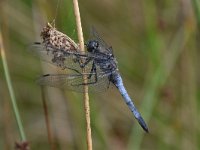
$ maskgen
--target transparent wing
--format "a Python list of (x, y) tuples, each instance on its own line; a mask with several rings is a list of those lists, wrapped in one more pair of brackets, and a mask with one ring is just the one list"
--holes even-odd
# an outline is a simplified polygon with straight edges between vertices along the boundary
[(112, 47), (105, 42), (100, 36), (94, 27), (91, 27), (91, 32), (90, 30), (91, 34), (90, 32), (91, 36), (91, 39), (96, 40), (99, 42), (100, 46), (100, 50), (103, 52), (114, 54), (113, 53)]
[[(54, 48), (48, 47), (48, 48), (43, 44), (39, 43), (35, 43), (29, 47), (30, 52), (37, 57), (38, 57), (42, 60), (49, 63), (59, 67), (62, 69), (69, 69), (79, 73), (81, 72), (81, 68), (80, 65), (81, 61), (83, 61), (88, 58), (87, 54), (84, 54), (79, 51), (74, 51), (76, 50), (69, 51), (59, 50)], [(86, 69), (90, 69), (91, 65), (90, 62), (86, 67)]]
[(36, 44), (35, 42), (32, 46), (31, 44), (28, 49), (29, 51), (30, 52), (35, 56), (40, 58), (42, 60), (55, 65), (52, 61), (53, 57), (53, 49), (49, 49), (48, 52), (44, 44), (42, 44), (38, 42)]
[[(37, 81), (38, 84), (44, 86), (49, 86), (64, 89), (66, 89), (78, 92), (83, 92), (83, 86), (85, 85), (83, 82), (83, 75), (79, 74), (46, 74), (48, 75), (44, 75), (38, 78)], [(109, 81), (107, 76), (98, 76), (97, 80), (96, 82), (93, 75), (90, 79), (88, 79), (86, 84), (88, 87), (89, 92), (101, 92), (106, 91), (109, 87)], [(90, 74), (84, 74), (88, 76)]]

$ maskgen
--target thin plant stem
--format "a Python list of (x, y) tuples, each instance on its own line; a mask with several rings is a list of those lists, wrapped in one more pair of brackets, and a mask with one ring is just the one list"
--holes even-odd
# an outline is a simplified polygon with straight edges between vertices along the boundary
[(8, 68), (6, 57), (5, 51), (4, 47), (3, 42), (1, 31), (0, 32), (0, 47), (1, 55), (3, 66), (4, 71), (7, 84), (9, 92), (11, 97), (11, 101), (13, 109), (17, 123), (19, 130), (21, 138), (22, 141), (26, 141), (26, 138), (24, 130), (22, 123), (22, 122), (19, 112), (17, 105), (15, 96), (11, 81)]
[[(87, 148), (88, 150), (92, 150), (92, 138), (91, 134), (90, 117), (90, 112), (89, 99), (88, 90), (88, 86), (85, 85), (84, 88), (84, 104), (85, 110), (86, 124), (87, 140)], [(74, 13), (75, 15), (77, 29), (78, 37), (80, 48), (83, 52), (84, 50), (84, 41), (82, 29), (81, 22), (80, 14), (79, 9), (78, 0), (73, 0)], [(87, 77), (85, 76), (82, 78), (84, 79), (84, 83), (87, 83)], [(83, 73), (85, 72), (84, 68), (83, 70), (82, 69)]]
[(45, 120), (47, 131), (48, 141), (51, 147), (51, 150), (55, 150), (55, 147), (53, 139), (53, 133), (51, 129), (49, 118), (48, 107), (46, 101), (44, 89), (45, 88), (41, 86), (42, 100), (43, 107), (45, 116)]
[(192, 3), (194, 8), (194, 12), (196, 16), (197, 23), (199, 30), (200, 28), (200, 2), (197, 0), (192, 0)]

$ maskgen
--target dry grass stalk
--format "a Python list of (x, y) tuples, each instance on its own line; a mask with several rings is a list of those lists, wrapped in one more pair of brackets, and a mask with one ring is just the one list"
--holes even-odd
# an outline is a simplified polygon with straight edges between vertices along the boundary
[[(88, 150), (92, 150), (92, 138), (91, 134), (90, 117), (90, 112), (89, 99), (88, 90), (88, 86), (85, 85), (84, 88), (84, 100), (85, 110), (86, 124), (87, 140), (87, 145)], [(81, 50), (84, 51), (84, 41), (82, 29), (81, 22), (80, 14), (79, 9), (78, 0), (73, 0), (74, 12), (75, 15), (77, 28), (78, 36), (80, 47)], [(84, 76), (84, 82), (87, 83), (87, 78), (88, 77)], [(84, 68), (83, 70), (83, 74), (85, 72)]]

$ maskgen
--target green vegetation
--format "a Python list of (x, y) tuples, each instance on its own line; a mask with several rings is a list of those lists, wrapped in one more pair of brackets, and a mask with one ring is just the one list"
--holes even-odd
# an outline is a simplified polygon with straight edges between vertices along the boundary
[[(108, 44), (112, 45), (116, 57), (118, 61), (120, 71), (127, 89), (139, 110), (149, 126), (150, 134), (145, 134), (123, 101), (121, 96), (118, 91), (114, 88), (104, 93), (90, 93), (92, 134), (94, 150), (137, 150), (142, 149), (187, 150), (189, 149), (196, 150), (200, 149), (200, 129), (198, 126), (200, 123), (200, 78), (199, 80), (200, 72), (199, 68), (200, 60), (200, 4), (198, 0), (187, 1), (183, 0), (176, 1), (168, 0), (160, 1), (156, 0), (150, 1), (144, 1), (135, 0), (131, 1), (79, 1), (79, 4), (85, 40), (89, 39), (89, 31), (91, 26), (94, 26)], [(56, 28), (77, 41), (75, 19), (73, 13), (72, 1), (68, 1), (61, 0), (56, 14), (57, 1), (38, 1), (24, 0), (20, 1), (0, 1), (0, 28), (2, 35), (9, 70), (15, 95), (23, 124), (25, 130), (26, 138), (29, 142), (32, 149), (43, 150), (51, 148), (48, 142), (47, 132), (42, 102), (41, 89), (35, 82), (35, 78), (39, 75), (47, 73), (60, 72), (57, 68), (42, 62), (27, 51), (29, 45), (36, 41), (41, 41), (40, 36), (40, 32), (42, 28), (47, 22), (51, 22), (56, 17)], [(45, 97), (47, 101), (50, 123), (54, 145), (59, 149), (75, 149), (82, 150), (86, 149), (86, 138), (84, 108), (82, 94), (69, 91), (63, 91), (53, 88), (45, 88)], [(14, 117), (12, 106), (10, 100), (12, 95), (9, 92), (4, 73), (2, 57), (0, 60), (0, 149), (13, 149), (14, 143), (21, 140), (18, 127)]]

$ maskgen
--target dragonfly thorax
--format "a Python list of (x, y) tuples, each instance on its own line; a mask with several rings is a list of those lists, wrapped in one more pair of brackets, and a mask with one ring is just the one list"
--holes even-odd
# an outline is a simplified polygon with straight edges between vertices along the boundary
[(99, 46), (99, 42), (95, 40), (91, 40), (87, 42), (89, 43), (86, 44), (87, 50), (88, 52), (92, 52), (93, 53), (98, 51)]

